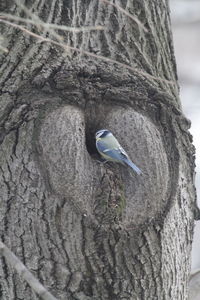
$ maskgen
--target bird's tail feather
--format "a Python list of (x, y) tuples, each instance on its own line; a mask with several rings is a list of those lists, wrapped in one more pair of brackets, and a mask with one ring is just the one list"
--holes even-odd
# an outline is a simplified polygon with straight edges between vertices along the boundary
[(128, 159), (124, 161), (139, 175), (143, 174), (142, 173), (142, 171), (130, 160)]

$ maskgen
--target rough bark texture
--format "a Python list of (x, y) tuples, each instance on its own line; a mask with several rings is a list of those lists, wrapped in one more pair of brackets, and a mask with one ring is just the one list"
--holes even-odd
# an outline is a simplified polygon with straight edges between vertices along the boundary
[[(37, 278), (59, 299), (103, 300), (187, 299), (188, 275), (190, 268), (190, 255), (193, 227), (193, 210), (195, 199), (195, 190), (193, 184), (194, 152), (188, 131), (189, 123), (182, 114), (178, 94), (176, 71), (170, 28), (168, 1), (136, 0), (114, 1), (138, 19), (146, 26), (147, 33), (134, 21), (114, 7), (98, 0), (50, 0), (31, 0), (24, 4), (44, 21), (71, 26), (105, 25), (105, 30), (79, 33), (63, 33), (64, 39), (67, 44), (92, 53), (108, 57), (132, 67), (132, 71), (124, 67), (75, 52), (64, 53), (62, 48), (48, 43), (37, 43), (34, 38), (11, 26), (3, 25), (2, 31), (7, 41), (8, 54), (2, 54), (0, 84), (1, 91), (0, 106), (0, 185), (1, 190), (0, 219), (1, 239), (22, 261)], [(135, 176), (130, 170), (115, 164), (99, 164), (96, 159), (94, 132), (102, 127), (112, 130), (133, 160), (144, 171), (141, 177)], [(28, 299), (38, 299), (31, 289), (19, 277), (3, 258), (0, 267), (0, 297), (5, 300)], [(1, 10), (20, 16), (25, 14), (11, 1), (2, 0)]]

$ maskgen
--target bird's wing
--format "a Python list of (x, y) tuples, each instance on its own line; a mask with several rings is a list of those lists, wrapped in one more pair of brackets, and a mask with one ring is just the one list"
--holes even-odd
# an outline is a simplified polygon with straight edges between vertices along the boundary
[(103, 152), (108, 149), (108, 145), (106, 143), (102, 141), (96, 141), (96, 146), (99, 152)]
[(104, 154), (107, 158), (109, 157), (113, 160), (117, 161), (123, 164), (127, 164), (139, 175), (142, 173), (140, 169), (130, 160), (127, 154), (123, 148), (119, 145), (117, 148), (109, 149), (107, 144), (106, 143), (102, 141), (99, 144), (97, 140), (96, 146), (97, 144), (97, 149)]
[(123, 161), (124, 162), (130, 166), (139, 176), (142, 172), (130, 159), (124, 149), (120, 146), (118, 150), (120, 152), (121, 158)]
[(128, 155), (124, 149), (120, 146), (116, 149), (122, 154), (120, 155), (122, 155), (126, 158), (128, 158)]
[(119, 147), (110, 149), (107, 144), (107, 143), (103, 141), (99, 142), (97, 140), (96, 144), (98, 151), (101, 152), (107, 156), (115, 160), (122, 162), (122, 152), (120, 148), (122, 147)]

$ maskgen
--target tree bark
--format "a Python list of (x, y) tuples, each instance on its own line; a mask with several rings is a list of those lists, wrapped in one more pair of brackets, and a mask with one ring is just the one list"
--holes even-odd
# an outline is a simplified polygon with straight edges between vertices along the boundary
[[(18, 28), (2, 23), (4, 42), (9, 52), (1, 54), (0, 99), (0, 165), (1, 203), (0, 207), (1, 239), (52, 294), (59, 299), (105, 300), (136, 299), (187, 299), (191, 246), (193, 231), (195, 199), (194, 176), (194, 151), (188, 130), (189, 122), (182, 113), (180, 104), (170, 22), (168, 1), (141, 1), (131, 0), (114, 2), (137, 19), (133, 19), (117, 7), (104, 1), (54, 0), (48, 1), (28, 0), (26, 7), (45, 22), (65, 25), (73, 27), (102, 25), (105, 29), (77, 32), (59, 32), (63, 41), (56, 40), (67, 45), (65, 49), (49, 42), (42, 42)], [(143, 172), (142, 176), (135, 176), (130, 169), (114, 164), (100, 164), (97, 160), (94, 135), (100, 128), (107, 128), (113, 132), (132, 159)], [(33, 291), (15, 272), (6, 260), (2, 259), (0, 271), (1, 276), (0, 293), (2, 299), (39, 299)], [(11, 1), (2, 0), (1, 11), (22, 17), (31, 17)], [(55, 40), (55, 34), (27, 23), (26, 28), (36, 34)], [(110, 61), (85, 54), (87, 50), (93, 55), (108, 57)], [(68, 45), (83, 52), (67, 50)]]

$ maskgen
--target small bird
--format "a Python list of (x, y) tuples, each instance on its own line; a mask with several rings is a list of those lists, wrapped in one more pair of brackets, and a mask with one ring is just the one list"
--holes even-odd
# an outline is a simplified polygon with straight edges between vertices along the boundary
[(102, 130), (97, 131), (95, 135), (96, 141), (96, 147), (101, 156), (107, 160), (107, 161), (111, 161), (121, 163), (121, 164), (130, 166), (139, 176), (142, 172), (130, 159), (125, 151), (121, 146), (117, 140), (110, 131), (106, 129), (102, 129)]

